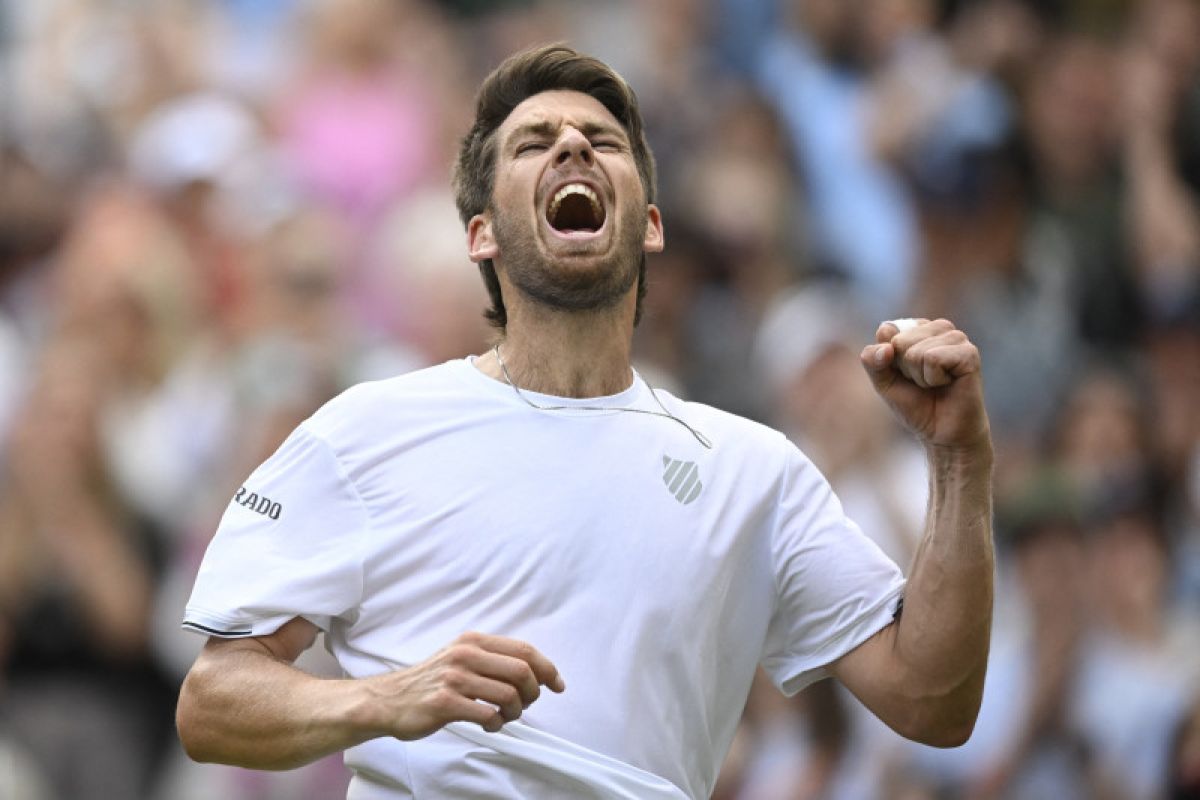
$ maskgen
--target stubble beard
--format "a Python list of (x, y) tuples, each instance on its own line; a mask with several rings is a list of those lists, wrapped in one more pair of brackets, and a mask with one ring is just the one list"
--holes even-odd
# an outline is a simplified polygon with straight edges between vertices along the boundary
[[(623, 224), (609, 262), (582, 268), (559, 266), (538, 246), (536, 230), (527, 230), (519, 220), (498, 209), (494, 213), (493, 228), (494, 236), (504, 257), (504, 271), (512, 285), (524, 296), (539, 305), (553, 310), (572, 312), (605, 310), (616, 306), (637, 282), (641, 262), (643, 233), (636, 224)], [(628, 207), (611, 212), (627, 220), (636, 220), (636, 209)]]

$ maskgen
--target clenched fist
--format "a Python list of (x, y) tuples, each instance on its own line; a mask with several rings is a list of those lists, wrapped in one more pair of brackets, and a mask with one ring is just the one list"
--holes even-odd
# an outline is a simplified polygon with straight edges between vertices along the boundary
[(947, 320), (918, 319), (882, 323), (876, 331), (876, 342), (863, 348), (860, 358), (877, 391), (905, 424), (927, 445), (957, 449), (990, 448), (989, 426), (983, 400), (980, 357), (979, 352), (964, 333)]

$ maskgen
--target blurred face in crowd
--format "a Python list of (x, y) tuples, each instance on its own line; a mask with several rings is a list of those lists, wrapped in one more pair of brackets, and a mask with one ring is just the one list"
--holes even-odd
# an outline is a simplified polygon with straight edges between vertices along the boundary
[(597, 100), (580, 92), (557, 90), (534, 95), (517, 106), (498, 130), (495, 181), (490, 210), (472, 219), (467, 231), (473, 260), (493, 259), (502, 273), (526, 296), (552, 309), (587, 310), (612, 307), (634, 287), (643, 255), (663, 249), (662, 223), (657, 207), (648, 203), (628, 136), (616, 118)]
[(1032, 82), (1027, 116), (1030, 136), (1038, 166), (1044, 176), (1054, 184), (1072, 186), (1093, 178), (1106, 164), (1115, 140), (1114, 120), (1115, 102), (1112, 55), (1098, 44), (1084, 40), (1067, 40), (1058, 45), (1040, 66)]
[(763, 256), (778, 255), (796, 228), (795, 187), (788, 148), (773, 112), (755, 96), (740, 94), (714, 122), (714, 132), (708, 143), (687, 164), (682, 177), (683, 205), (688, 214), (722, 250), (723, 261), (733, 270), (754, 270)]
[(828, 348), (795, 378), (782, 401), (782, 412), (788, 425), (797, 427), (804, 434), (807, 446), (811, 447), (820, 467), (827, 472), (834, 473), (861, 461), (867, 461), (888, 444), (893, 429), (891, 418), (880, 407), (880, 400), (862, 374), (854, 349), (839, 343)]
[(1077, 605), (1083, 594), (1081, 576), (1084, 563), (1084, 552), (1079, 531), (1068, 521), (1046, 521), (1037, 525), (1016, 550), (1016, 565), (1024, 594), (1035, 614), (1039, 616), (1058, 611), (1066, 611)]
[(871, 0), (864, 9), (863, 30), (864, 47), (872, 61), (887, 58), (904, 38), (919, 32), (927, 31), (933, 22), (934, 14), (933, 4), (927, 0)]
[(1102, 372), (1094, 374), (1079, 384), (1068, 401), (1059, 439), (1059, 451), (1066, 467), (1084, 480), (1134, 471), (1144, 464), (1146, 457), (1140, 402), (1130, 386), (1118, 376)]
[(385, 65), (394, 52), (395, 36), (412, 3), (404, 0), (382, 3), (371, 0), (334, 0), (334, 2), (320, 3), (314, 5), (310, 22), (311, 35), (314, 39), (315, 50), (334, 62), (355, 69), (369, 70)]
[(1094, 532), (1091, 555), (1093, 606), (1107, 625), (1128, 637), (1151, 639), (1159, 634), (1159, 627), (1169, 579), (1167, 554), (1154, 521), (1144, 514), (1134, 513), (1119, 516), (1101, 525)]

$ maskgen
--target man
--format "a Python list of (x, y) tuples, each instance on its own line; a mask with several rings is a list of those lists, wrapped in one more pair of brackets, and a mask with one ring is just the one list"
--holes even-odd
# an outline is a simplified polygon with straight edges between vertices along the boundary
[[(947, 321), (882, 325), (861, 358), (875, 386), (927, 446), (932, 472), (929, 523), (906, 588), (897, 568), (853, 526), (813, 465), (776, 431), (651, 389), (630, 367), (631, 337), (644, 284), (644, 256), (664, 246), (651, 161), (632, 90), (605, 65), (560, 46), (514, 55), (486, 80), (457, 164), (455, 184), (471, 259), (481, 264), (503, 339), (486, 355), (351, 389), (302, 424), (235, 496), (201, 568), (184, 624), (211, 636), (183, 686), (178, 713), (179, 734), (193, 758), (267, 769), (290, 768), (342, 749), (353, 775), (351, 798), (455, 797), (707, 798), (739, 717), (757, 663), (788, 693), (832, 674), (897, 731), (933, 745), (959, 745), (971, 732), (982, 689), (991, 616), (990, 443), (975, 348)], [(348, 678), (317, 680), (290, 666), (321, 630)]]

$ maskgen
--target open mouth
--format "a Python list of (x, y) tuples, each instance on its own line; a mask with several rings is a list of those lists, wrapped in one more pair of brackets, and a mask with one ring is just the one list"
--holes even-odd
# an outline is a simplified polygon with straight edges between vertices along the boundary
[(592, 233), (597, 231), (605, 224), (606, 212), (595, 191), (583, 183), (574, 182), (561, 187), (553, 196), (548, 207), (546, 218), (551, 227), (561, 233), (574, 233), (579, 232)]

